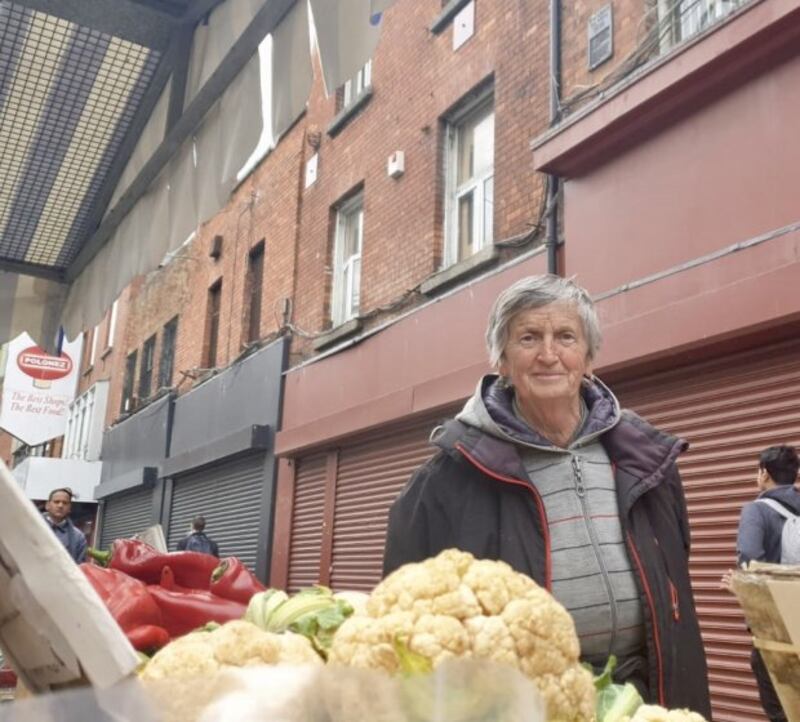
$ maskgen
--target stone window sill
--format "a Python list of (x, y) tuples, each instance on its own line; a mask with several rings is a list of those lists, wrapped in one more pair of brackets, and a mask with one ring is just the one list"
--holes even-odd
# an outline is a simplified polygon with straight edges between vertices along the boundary
[(441, 270), (428, 278), (420, 286), (421, 293), (427, 296), (434, 295), (443, 289), (465, 279), (479, 270), (496, 263), (498, 256), (497, 246), (491, 245), (466, 259)]
[(371, 85), (364, 89), (354, 101), (350, 105), (345, 107), (336, 115), (327, 128), (327, 134), (331, 137), (335, 137), (363, 108), (369, 101), (374, 93)]
[(362, 327), (362, 321), (358, 318), (353, 318), (333, 328), (326, 333), (316, 338), (313, 342), (313, 347), (315, 351), (320, 351), (330, 347), (338, 342), (354, 335), (360, 331)]

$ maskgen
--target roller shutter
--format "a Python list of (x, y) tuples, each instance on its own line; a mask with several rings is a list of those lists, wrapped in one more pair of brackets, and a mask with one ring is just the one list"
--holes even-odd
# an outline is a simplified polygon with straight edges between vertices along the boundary
[(339, 454), (335, 493), (334, 522), (331, 576), (330, 585), (335, 589), (371, 590), (380, 580), (388, 514), (390, 506), (413, 472), (433, 455), (435, 448), (429, 442), (429, 436), (438, 419), (449, 414), (440, 414), (402, 427), (388, 429), (370, 439), (342, 447)]
[(229, 462), (209, 467), (174, 478), (168, 530), (168, 549), (175, 550), (179, 541), (189, 533), (193, 517), (199, 514), (206, 518), (206, 533), (218, 544), (221, 556), (235, 556), (242, 560), (251, 570), (255, 570), (258, 543), (262, 495), (265, 491), (265, 458), (263, 454), (255, 454)]
[(687, 439), (692, 446), (679, 462), (687, 497), (692, 535), (691, 576), (708, 661), (715, 722), (760, 722), (764, 717), (749, 664), (750, 642), (736, 599), (718, 587), (721, 575), (735, 564), (736, 535), (741, 506), (754, 498), (758, 453), (767, 446), (782, 443), (800, 445), (800, 343), (791, 342), (733, 355), (616, 385), (615, 389), (623, 406), (631, 407), (656, 426)]
[(108, 497), (104, 500), (101, 523), (100, 548), (107, 549), (115, 539), (130, 537), (154, 524), (153, 515), (153, 491), (151, 487)]
[(317, 583), (319, 579), (324, 511), (326, 468), (327, 454), (323, 453), (300, 458), (296, 462), (289, 561), (288, 588), (291, 592)]

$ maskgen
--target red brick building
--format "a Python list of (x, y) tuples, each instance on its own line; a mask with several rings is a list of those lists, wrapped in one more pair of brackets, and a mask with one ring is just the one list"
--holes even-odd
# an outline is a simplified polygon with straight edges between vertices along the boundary
[[(678, 4), (629, 0), (561, 4), (560, 53), (552, 41), (548, 3), (399, 0), (384, 15), (380, 42), (369, 64), (328, 98), (317, 67), (306, 112), (234, 192), (226, 209), (205, 224), (160, 270), (134, 282), (118, 300), (113, 344), (86, 363), (81, 392), (108, 378), (105, 450), (120, 462), (105, 480), (105, 538), (160, 520), (171, 544), (183, 533), (196, 501), (226, 535), (225, 546), (246, 557), (273, 585), (294, 588), (317, 582), (343, 588), (370, 588), (379, 578), (387, 509), (413, 469), (432, 454), (427, 438), (437, 420), (455, 412), (488, 367), (482, 336), (488, 310), (497, 293), (519, 277), (546, 271), (547, 172), (561, 183), (558, 272), (576, 276), (597, 297), (606, 336), (598, 371), (628, 404), (667, 430), (687, 437), (693, 447), (682, 463), (694, 533), (693, 580), (709, 658), (716, 720), (761, 719), (747, 662), (748, 640), (738, 608), (716, 585), (721, 572), (733, 563), (738, 508), (753, 496), (752, 471), (758, 449), (773, 443), (799, 443), (797, 297), (790, 282), (796, 269), (798, 150), (791, 124), (797, 113), (799, 13), (788, 0)], [(551, 74), (562, 81), (551, 131)], [(95, 333), (107, 337), (112, 312)], [(551, 68), (551, 49), (562, 67)]]

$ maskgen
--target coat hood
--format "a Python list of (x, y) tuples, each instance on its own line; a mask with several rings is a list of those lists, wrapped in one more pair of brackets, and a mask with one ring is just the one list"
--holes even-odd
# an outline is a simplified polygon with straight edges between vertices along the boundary
[[(467, 402), (456, 418), (463, 423), (499, 439), (547, 450), (558, 448), (547, 439), (518, 418), (513, 409), (513, 389), (502, 383), (498, 374), (488, 374), (481, 379), (474, 394)], [(600, 380), (593, 378), (584, 381), (581, 391), (587, 410), (587, 416), (573, 444), (583, 443), (608, 431), (616, 425), (620, 418), (620, 409), (616, 397)]]
[(773, 499), (779, 502), (799, 516), (800, 514), (800, 488), (795, 485), (779, 485), (762, 493), (759, 498)]

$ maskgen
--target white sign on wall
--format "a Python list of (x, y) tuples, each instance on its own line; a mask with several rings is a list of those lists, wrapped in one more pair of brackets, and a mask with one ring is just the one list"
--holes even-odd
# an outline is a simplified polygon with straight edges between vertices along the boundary
[(82, 340), (81, 335), (73, 342), (65, 343), (60, 356), (52, 356), (41, 350), (26, 332), (9, 343), (0, 406), (0, 427), (30, 446), (38, 445), (65, 433), (69, 404), (74, 400), (77, 383)]

